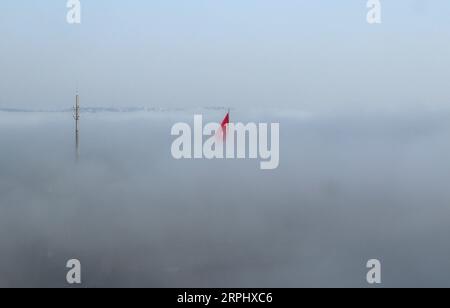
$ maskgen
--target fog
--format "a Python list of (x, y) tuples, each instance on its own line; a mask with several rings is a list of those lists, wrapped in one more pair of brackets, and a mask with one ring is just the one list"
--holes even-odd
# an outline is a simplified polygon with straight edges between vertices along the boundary
[[(261, 171), (257, 160), (174, 160), (170, 153), (172, 124), (179, 121), (193, 122), (193, 111), (82, 114), (80, 160), (75, 162), (73, 119), (70, 113), (0, 113), (0, 287), (66, 287), (67, 260), (74, 258), (81, 260), (83, 287), (331, 287), (366, 286), (366, 261), (375, 258), (382, 261), (382, 287), (450, 286), (450, 248), (447, 241), (450, 230), (450, 142), (450, 113), (429, 111), (354, 113), (305, 113), (291, 110), (250, 113), (243, 110), (232, 110), (232, 121), (280, 121), (280, 166), (277, 170)], [(206, 119), (220, 121), (223, 111), (202, 110)]]

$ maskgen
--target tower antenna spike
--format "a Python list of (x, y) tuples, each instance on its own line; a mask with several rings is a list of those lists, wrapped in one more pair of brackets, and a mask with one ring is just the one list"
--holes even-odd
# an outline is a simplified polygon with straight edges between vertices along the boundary
[(80, 124), (79, 126), (80, 116), (80, 97), (77, 88), (76, 93), (75, 104), (74, 109), (75, 129), (75, 143), (76, 157), (76, 161), (80, 160), (79, 159), (80, 154), (79, 147), (79, 130)]

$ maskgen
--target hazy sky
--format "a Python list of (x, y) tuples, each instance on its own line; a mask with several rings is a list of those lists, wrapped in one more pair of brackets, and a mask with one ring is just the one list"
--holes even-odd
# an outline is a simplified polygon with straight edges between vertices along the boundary
[(0, 6), (0, 107), (29, 108), (66, 108), (72, 105), (76, 86), (80, 89), (85, 106), (160, 106), (164, 107), (203, 106), (260, 107), (274, 106), (304, 108), (399, 108), (415, 106), (440, 107), (448, 105), (450, 94), (448, 83), (450, 75), (450, 2), (446, 0), (382, 0), (382, 25), (366, 24), (366, 0), (331, 1), (271, 0), (196, 0), (126, 1), (110, 0), (82, 1), (82, 25), (66, 24), (66, 1), (2, 0)]

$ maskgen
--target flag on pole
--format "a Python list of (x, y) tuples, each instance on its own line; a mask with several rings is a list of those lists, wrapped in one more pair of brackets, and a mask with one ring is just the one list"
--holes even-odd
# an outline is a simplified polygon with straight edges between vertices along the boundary
[(230, 117), (230, 111), (228, 111), (226, 115), (221, 124), (221, 131), (224, 143), (225, 142), (226, 142), (228, 126)]

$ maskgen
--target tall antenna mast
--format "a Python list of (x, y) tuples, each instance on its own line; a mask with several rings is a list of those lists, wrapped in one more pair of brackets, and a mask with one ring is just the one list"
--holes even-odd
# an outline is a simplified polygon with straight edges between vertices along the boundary
[(76, 100), (74, 108), (75, 129), (75, 136), (76, 156), (76, 161), (80, 160), (79, 159), (80, 154), (79, 147), (79, 130), (80, 110), (80, 98), (77, 90), (76, 96)]

